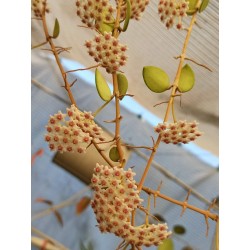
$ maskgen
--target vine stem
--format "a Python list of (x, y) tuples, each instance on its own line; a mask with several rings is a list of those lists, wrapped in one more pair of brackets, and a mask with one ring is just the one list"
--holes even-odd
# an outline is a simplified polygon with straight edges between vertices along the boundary
[[(168, 119), (169, 115), (171, 106), (173, 105), (173, 103), (178, 86), (179, 81), (182, 68), (184, 62), (186, 57), (186, 53), (187, 47), (191, 34), (194, 23), (195, 24), (197, 12), (195, 12), (192, 17), (189, 27), (187, 30), (187, 34), (185, 39), (181, 55), (180, 54), (180, 59), (176, 75), (174, 81), (172, 90), (169, 102), (168, 101), (167, 109), (165, 114), (164, 121), (165, 123)], [(200, 1), (198, 1), (197, 6), (199, 6), (200, 5)]]
[[(120, 136), (120, 122), (121, 118), (120, 109), (120, 95), (118, 85), (117, 74), (115, 73), (112, 74), (113, 86), (113, 93), (115, 97), (116, 116), (115, 121), (115, 138), (118, 152), (120, 161), (120, 167), (124, 167), (126, 161), (124, 157), (124, 153), (122, 147)], [(118, 38), (119, 34), (118, 30), (120, 25), (120, 21), (121, 9), (122, 0), (119, 0), (117, 6), (117, 13), (114, 27), (113, 36), (116, 38)]]
[[(65, 71), (60, 61), (58, 53), (54, 44), (52, 38), (49, 34), (46, 20), (45, 7), (42, 14), (42, 19), (44, 34), (45, 32), (46, 39), (49, 43), (52, 51), (55, 57), (56, 61), (57, 64), (60, 70), (62, 77), (64, 81), (64, 87), (66, 90), (68, 94), (71, 104), (73, 104), (77, 107), (75, 100), (70, 88), (70, 85), (67, 79), (67, 73), (70, 73)], [(100, 148), (95, 141), (93, 144), (94, 145), (96, 149), (106, 162), (112, 167), (114, 167), (114, 166), (111, 161), (107, 158), (105, 154)]]
[[(186, 37), (184, 43), (181, 56), (180, 55), (180, 60), (179, 64), (175, 78), (171, 94), (170, 99), (168, 102), (166, 111), (165, 116), (163, 122), (167, 122), (172, 105), (173, 107), (173, 102), (178, 86), (178, 84), (182, 67), (185, 57), (187, 47), (191, 33), (194, 24), (196, 20), (197, 10), (193, 15), (188, 29)], [(155, 144), (144, 171), (140, 181), (138, 185), (138, 189), (140, 193), (147, 175), (157, 150), (160, 144), (161, 140), (161, 136), (160, 133)], [(201, 5), (200, 4), (200, 1), (198, 1), (197, 6)]]
[(92, 142), (96, 149), (105, 161), (113, 168), (116, 167), (114, 165), (105, 154), (103, 151), (94, 140)]
[(43, 27), (46, 38), (46, 39), (49, 43), (52, 51), (55, 57), (56, 61), (57, 64), (59, 68), (64, 81), (64, 87), (66, 90), (68, 94), (70, 100), (72, 104), (73, 104), (77, 107), (75, 100), (71, 91), (70, 85), (67, 79), (67, 76), (61, 63), (59, 57), (59, 55), (55, 46), (53, 42), (52, 38), (49, 34), (46, 20), (45, 7), (45, 5), (42, 14), (42, 19)]

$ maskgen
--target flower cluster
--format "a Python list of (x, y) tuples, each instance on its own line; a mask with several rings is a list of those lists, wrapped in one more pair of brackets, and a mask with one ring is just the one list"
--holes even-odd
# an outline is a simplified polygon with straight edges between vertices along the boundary
[(94, 40), (85, 42), (85, 46), (88, 48), (88, 52), (90, 56), (94, 57), (95, 61), (101, 63), (103, 67), (105, 67), (108, 73), (113, 73), (120, 69), (119, 68), (120, 66), (124, 66), (126, 63), (127, 57), (125, 54), (126, 49), (127, 51), (127, 46), (123, 45), (119, 43), (119, 40), (114, 37), (113, 37), (111, 33), (104, 32), (104, 35), (96, 35), (94, 39)]
[[(131, 6), (131, 19), (140, 20), (141, 17), (146, 7), (149, 3), (149, 0), (130, 0)], [(126, 15), (126, 4), (122, 6), (121, 11), (121, 19), (124, 19)], [(117, 0), (116, 1), (117, 3)]]
[(50, 117), (48, 124), (46, 127), (48, 132), (45, 136), (45, 141), (49, 142), (49, 148), (53, 151), (66, 152), (72, 152), (85, 153), (87, 147), (93, 139), (97, 139), (99, 141), (104, 141), (104, 138), (101, 137), (102, 133), (102, 129), (94, 123), (94, 118), (90, 112), (82, 112), (73, 105), (67, 109), (67, 114), (64, 114), (59, 111), (58, 113)]
[(174, 24), (177, 23), (176, 26), (177, 29), (182, 29), (182, 21), (183, 17), (187, 16), (186, 12), (188, 11), (189, 7), (189, 2), (185, 0), (160, 0), (158, 6), (158, 12), (160, 16), (161, 21), (166, 24), (166, 27), (169, 28), (173, 27)]
[(139, 198), (139, 192), (133, 178), (135, 174), (130, 168), (126, 171), (117, 167), (112, 168), (107, 166), (99, 165), (97, 162), (91, 182), (94, 190), (95, 191), (93, 200), (91, 205), (96, 215), (97, 222), (99, 223), (99, 228), (101, 232), (110, 232), (122, 238), (127, 242), (136, 246), (140, 246), (144, 245), (148, 247), (152, 245), (158, 245), (172, 233), (167, 231), (168, 228), (166, 224), (160, 224), (156, 225), (152, 224), (137, 226), (132, 226), (130, 220), (132, 211), (140, 205), (143, 200)]
[(174, 144), (183, 143), (185, 144), (191, 141), (193, 141), (198, 137), (202, 135), (202, 133), (198, 131), (197, 127), (198, 123), (196, 121), (190, 122), (189, 123), (185, 121), (178, 121), (175, 123), (160, 123), (155, 127), (155, 131), (161, 135), (161, 140), (167, 144), (172, 143)]
[(114, 11), (114, 9), (109, 2), (109, 0), (78, 0), (76, 1), (77, 11), (77, 15), (81, 18), (83, 23), (85, 24), (89, 27), (94, 27), (98, 29), (99, 29), (101, 22), (104, 21), (109, 22), (113, 20), (113, 16), (112, 15)]
[(32, 10), (34, 13), (35, 17), (40, 18), (42, 17), (42, 13), (43, 13), (45, 7), (45, 10), (48, 14), (49, 10), (47, 7), (47, 5), (46, 0), (32, 0), (32, 4), (31, 6)]

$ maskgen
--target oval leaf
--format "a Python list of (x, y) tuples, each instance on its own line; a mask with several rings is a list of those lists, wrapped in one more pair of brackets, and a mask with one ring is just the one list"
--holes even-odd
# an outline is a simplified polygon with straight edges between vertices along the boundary
[(110, 33), (108, 32), (113, 32), (114, 26), (114, 24), (113, 23), (109, 24), (105, 23), (106, 22), (101, 22), (99, 29), (99, 31), (103, 34), (105, 33), (103, 32), (107, 32)]
[(186, 232), (186, 230), (184, 226), (180, 225), (175, 225), (173, 229), (174, 233), (181, 235), (185, 234)]
[(143, 69), (143, 75), (144, 81), (147, 86), (150, 90), (154, 92), (159, 93), (163, 92), (170, 88), (170, 84), (168, 75), (161, 69), (157, 67), (153, 66), (145, 66)]
[(112, 95), (111, 96), (111, 92), (108, 85), (106, 81), (99, 71), (97, 70), (99, 69), (96, 69), (95, 74), (95, 80), (96, 86), (98, 93), (102, 100), (106, 101), (110, 100)]
[(189, 0), (189, 8), (187, 12), (187, 15), (193, 15), (194, 14), (196, 10), (196, 6), (198, 2), (198, 0)]
[(76, 208), (76, 214), (79, 215), (87, 208), (90, 203), (91, 200), (90, 197), (86, 197), (88, 196), (84, 197), (77, 203)]
[(104, 10), (102, 13), (101, 19), (100, 26), (98, 29), (103, 35), (105, 31), (106, 32), (113, 32), (115, 21), (114, 17), (112, 15), (110, 20), (107, 24), (104, 20), (105, 20), (105, 16), (108, 14), (108, 10)]
[(205, 10), (208, 5), (209, 1), (210, 0), (203, 0), (200, 6), (199, 11), (200, 13)]
[(109, 156), (112, 161), (117, 162), (119, 161), (119, 153), (117, 147), (112, 147), (109, 152)]
[(130, 0), (126, 0), (126, 16), (123, 28), (122, 32), (123, 30), (123, 32), (127, 30), (131, 15), (131, 5)]
[(60, 32), (60, 28), (59, 23), (57, 18), (56, 18), (54, 26), (53, 34), (53, 38), (57, 38), (58, 37)]
[(125, 95), (126, 95), (128, 87), (128, 81), (125, 75), (118, 73), (117, 75), (118, 87), (120, 96), (120, 100), (122, 100)]
[(158, 245), (160, 246), (156, 249), (159, 250), (174, 250), (174, 244), (172, 239), (165, 239), (161, 245)]
[(189, 65), (187, 64), (182, 68), (178, 85), (178, 90), (181, 92), (185, 92), (189, 91), (193, 88), (195, 81), (195, 76), (193, 71)]

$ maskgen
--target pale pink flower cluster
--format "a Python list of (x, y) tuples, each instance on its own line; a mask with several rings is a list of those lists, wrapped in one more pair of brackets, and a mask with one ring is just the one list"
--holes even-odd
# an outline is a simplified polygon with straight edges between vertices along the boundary
[(195, 121), (191, 122), (183, 121), (180, 120), (175, 123), (160, 123), (155, 127), (155, 131), (161, 135), (161, 140), (167, 144), (172, 143), (174, 144), (183, 143), (185, 144), (191, 141), (193, 141), (198, 137), (202, 135), (203, 134), (199, 131), (197, 127), (198, 123)]
[[(131, 19), (140, 20), (141, 16), (142, 18), (142, 13), (144, 12), (146, 7), (149, 3), (149, 0), (130, 0), (131, 6)], [(121, 11), (121, 19), (124, 19), (126, 15), (126, 4), (122, 6)], [(117, 0), (116, 1), (117, 3)]]
[(83, 23), (85, 24), (89, 27), (94, 27), (98, 29), (100, 28), (100, 25), (102, 21), (110, 22), (113, 18), (112, 15), (114, 11), (114, 9), (111, 5), (109, 1), (110, 0), (78, 0), (76, 1), (77, 11), (77, 15), (81, 18)]
[(177, 29), (181, 29), (183, 28), (182, 21), (183, 17), (187, 16), (186, 12), (188, 11), (189, 7), (189, 2), (185, 0), (160, 0), (158, 6), (158, 12), (160, 16), (161, 21), (165, 24), (167, 28), (171, 28), (176, 22), (176, 27)]
[(96, 35), (94, 39), (94, 40), (87, 41), (86, 40), (85, 45), (88, 49), (88, 54), (94, 58), (96, 62), (101, 63), (103, 67), (105, 67), (108, 73), (113, 73), (119, 70), (120, 66), (124, 66), (126, 63), (127, 57), (125, 54), (126, 49), (127, 51), (127, 46), (125, 45), (120, 44), (118, 39), (114, 37), (113, 37), (111, 33), (104, 32), (104, 35)]
[(94, 138), (98, 141), (102, 141), (106, 140), (102, 136), (103, 130), (94, 122), (94, 118), (91, 113), (86, 111), (82, 112), (73, 105), (67, 109), (67, 114), (64, 114), (60, 111), (56, 114), (50, 117), (48, 124), (46, 127), (48, 132), (45, 136), (45, 141), (49, 142), (49, 147), (52, 151), (67, 152), (72, 152), (85, 153), (87, 147), (91, 142)]
[(43, 13), (45, 7), (45, 11), (48, 12), (49, 12), (49, 8), (48, 10), (46, 0), (32, 0), (31, 7), (32, 10), (35, 16), (35, 17), (40, 18), (42, 17), (42, 13)]
[(152, 224), (137, 226), (132, 226), (130, 221), (131, 217), (131, 212), (140, 205), (143, 200), (139, 196), (139, 192), (133, 177), (135, 174), (130, 168), (126, 171), (117, 167), (112, 168), (107, 166), (97, 164), (91, 181), (94, 192), (94, 197), (91, 204), (99, 224), (98, 226), (101, 232), (108, 232), (113, 233), (117, 236), (122, 238), (127, 242), (136, 246), (140, 246), (144, 245), (148, 247), (152, 245), (158, 245), (172, 233), (167, 231), (168, 228), (166, 224), (157, 224), (159, 225)]

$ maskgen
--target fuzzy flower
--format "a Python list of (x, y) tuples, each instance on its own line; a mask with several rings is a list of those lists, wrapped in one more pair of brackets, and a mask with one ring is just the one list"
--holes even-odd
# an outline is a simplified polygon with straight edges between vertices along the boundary
[[(140, 20), (141, 17), (146, 7), (149, 3), (149, 0), (130, 0), (131, 6), (131, 19)], [(121, 11), (121, 19), (124, 19), (126, 15), (126, 4), (122, 6)], [(117, 3), (117, 0), (116, 1)]]
[(94, 27), (98, 29), (99, 29), (100, 25), (101, 22), (104, 21), (109, 22), (113, 19), (112, 15), (114, 11), (114, 9), (109, 2), (109, 0), (78, 0), (76, 1), (77, 11), (77, 15), (81, 18), (83, 23), (87, 25), (89, 27)]
[(193, 141), (198, 137), (202, 135), (202, 133), (198, 130), (197, 125), (199, 124), (195, 121), (189, 123), (185, 121), (178, 121), (175, 123), (160, 123), (155, 127), (155, 131), (161, 135), (161, 140), (167, 144), (172, 143), (174, 144), (183, 143), (185, 144), (191, 141)]
[(56, 114), (50, 117), (48, 124), (46, 127), (48, 132), (45, 136), (45, 141), (49, 142), (49, 148), (53, 151), (66, 152), (72, 152), (85, 153), (87, 147), (94, 138), (100, 141), (104, 141), (104, 138), (101, 137), (102, 133), (102, 129), (94, 123), (94, 118), (91, 113), (86, 111), (82, 112), (73, 105), (71, 107), (67, 109), (67, 114), (64, 114), (60, 111)]
[(188, 11), (189, 7), (189, 2), (185, 0), (160, 0), (158, 6), (158, 12), (160, 16), (161, 21), (165, 24), (168, 29), (172, 27), (175, 23), (177, 29), (182, 29), (182, 21), (183, 17), (187, 16), (186, 12)]
[(49, 10), (47, 7), (47, 5), (46, 0), (32, 0), (31, 8), (34, 13), (35, 17), (40, 18), (42, 17), (42, 13), (43, 13), (45, 7), (45, 10), (48, 14)]
[(85, 42), (85, 46), (88, 48), (88, 52), (90, 56), (94, 57), (95, 61), (102, 64), (103, 67), (105, 67), (108, 73), (113, 73), (119, 70), (120, 66), (124, 66), (126, 63), (127, 57), (125, 54), (126, 49), (127, 51), (127, 46), (119, 43), (119, 40), (114, 37), (113, 37), (111, 33), (104, 32), (104, 35), (96, 35), (94, 39), (94, 40)]
[(108, 232), (113, 233), (117, 236), (122, 238), (127, 242), (139, 246), (143, 245), (148, 247), (153, 245), (157, 246), (166, 238), (172, 233), (167, 231), (168, 228), (166, 224), (160, 224), (156, 225), (152, 224), (137, 226), (132, 226), (130, 220), (131, 212), (141, 204), (143, 200), (139, 196), (139, 192), (133, 177), (136, 174), (130, 169), (127, 171), (117, 167), (112, 168), (107, 166), (97, 164), (91, 181), (94, 192), (94, 197), (91, 205), (96, 215), (96, 219), (99, 224), (98, 226), (101, 232)]

